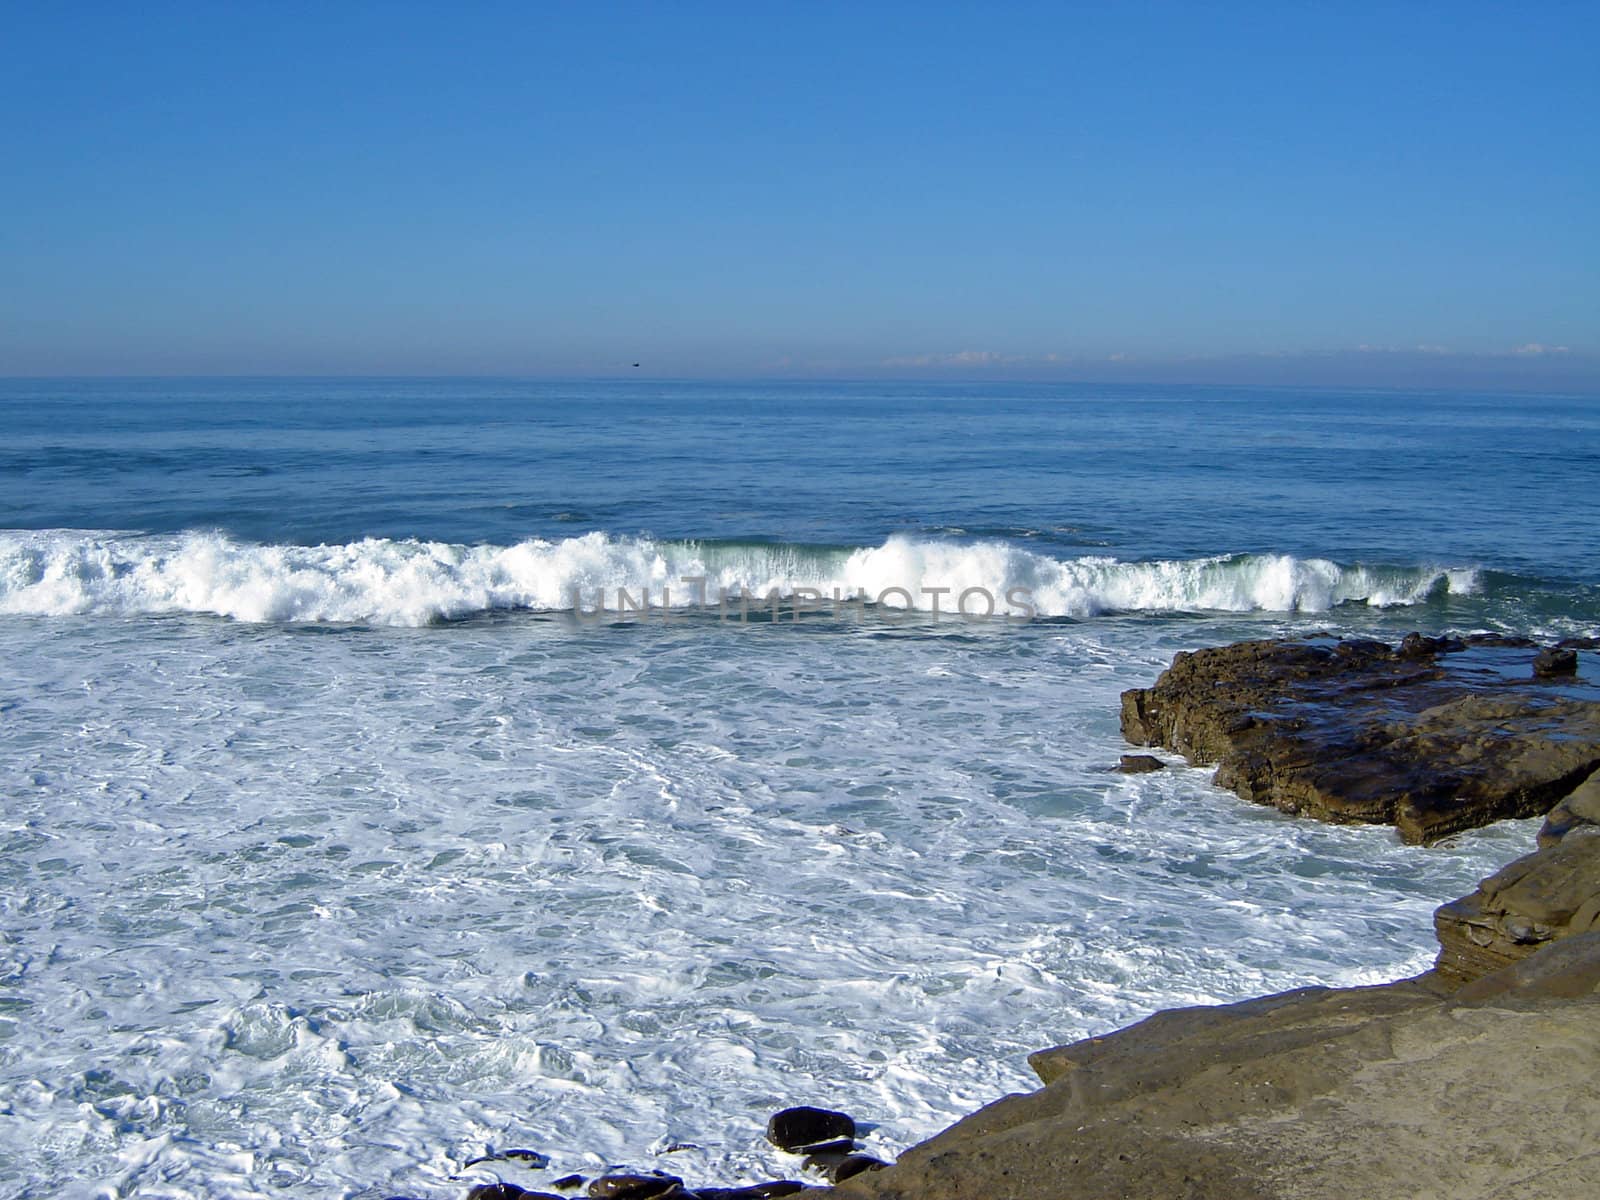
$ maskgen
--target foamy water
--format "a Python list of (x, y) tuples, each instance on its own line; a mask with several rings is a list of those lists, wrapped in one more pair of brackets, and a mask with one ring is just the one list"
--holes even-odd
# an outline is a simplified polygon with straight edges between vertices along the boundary
[(0, 1186), (9, 1194), (455, 1196), (496, 1169), (463, 1165), (493, 1147), (534, 1147), (552, 1158), (544, 1173), (499, 1163), (503, 1177), (529, 1184), (614, 1163), (665, 1169), (708, 1183), (792, 1174), (797, 1165), (763, 1144), (764, 1117), (791, 1102), (836, 1105), (877, 1126), (867, 1144), (888, 1156), (1004, 1092), (1030, 1087), (1026, 1052), (1114, 1027), (1164, 1006), (1227, 1000), (1304, 983), (1374, 981), (1423, 968), (1431, 957), (1430, 910), (1524, 847), (1532, 830), (1502, 826), (1429, 851), (1401, 846), (1390, 832), (1298, 823), (1215, 792), (1201, 770), (1117, 777), (1116, 692), (1149, 681), (1174, 650), (1221, 631), (1128, 622), (1105, 627), (807, 622), (743, 626), (711, 619), (597, 628), (520, 616), (433, 629), (336, 631), (176, 619), (20, 618), (0, 630), (8, 663), (2, 853)]
[[(1118, 691), (1150, 683), (1178, 649), (1315, 628), (1370, 637), (1484, 628), (1554, 637), (1600, 633), (1598, 412), (1572, 399), (985, 385), (102, 380), (0, 382), (0, 1197), (389, 1197), (455, 1200), (497, 1172), (525, 1186), (618, 1163), (725, 1185), (795, 1172), (761, 1137), (769, 1113), (798, 1102), (850, 1110), (885, 1157), (1031, 1079), (1025, 1055), (1174, 1005), (1229, 1000), (1302, 984), (1377, 981), (1424, 968), (1432, 954), (1431, 911), (1531, 844), (1530, 824), (1499, 826), (1422, 850), (1381, 829), (1331, 828), (1243, 804), (1191, 768), (1116, 776)], [(549, 1165), (467, 1164), (495, 1148), (538, 1150)], [(947, 615), (974, 588), (994, 599), (994, 620)], [(718, 611), (723, 588), (753, 604)]]

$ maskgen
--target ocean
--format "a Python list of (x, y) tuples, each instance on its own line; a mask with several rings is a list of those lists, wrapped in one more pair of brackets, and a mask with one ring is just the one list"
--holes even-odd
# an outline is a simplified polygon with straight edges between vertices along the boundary
[[(1330, 827), (1244, 804), (1191, 767), (1119, 776), (1118, 692), (1151, 683), (1176, 651), (1249, 637), (1494, 630), (1551, 639), (1600, 633), (1600, 401), (1573, 397), (1030, 384), (435, 380), (4, 381), (0, 394), (0, 1196), (456, 1197), (496, 1176), (527, 1186), (620, 1164), (720, 1184), (793, 1175), (798, 1165), (763, 1141), (766, 1116), (793, 1103), (851, 1111), (885, 1158), (1001, 1094), (1032, 1087), (1027, 1052), (1103, 1032), (1172, 1005), (1224, 1002), (1301, 985), (1376, 982), (1424, 969), (1432, 959), (1431, 910), (1532, 845), (1532, 824), (1507, 823), (1419, 849), (1383, 828)], [(470, 1162), (512, 1147), (549, 1159)]]

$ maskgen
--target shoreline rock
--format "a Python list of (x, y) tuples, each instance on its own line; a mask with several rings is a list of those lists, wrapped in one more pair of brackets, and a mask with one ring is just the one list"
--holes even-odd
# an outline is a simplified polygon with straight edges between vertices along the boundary
[(1426, 843), (1491, 821), (1543, 814), (1600, 768), (1600, 688), (1584, 676), (1573, 649), (1575, 675), (1539, 673), (1543, 650), (1517, 638), (1431, 639), (1412, 634), (1397, 647), (1366, 640), (1305, 639), (1245, 642), (1178, 655), (1153, 686), (1122, 694), (1121, 731), (1135, 745), (1159, 745), (1183, 754), (1191, 764), (1217, 766), (1216, 783), (1253, 802), (1333, 822), (1392, 823), (1407, 842)]

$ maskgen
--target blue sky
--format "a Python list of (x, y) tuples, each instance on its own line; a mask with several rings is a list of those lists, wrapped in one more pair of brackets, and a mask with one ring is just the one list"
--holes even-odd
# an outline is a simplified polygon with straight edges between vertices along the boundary
[(657, 375), (971, 375), (1600, 388), (1600, 6), (1576, 4), (600, 4), (32, 4), (12, 1), (0, 57), (0, 373), (325, 373), (603, 375), (634, 370)]

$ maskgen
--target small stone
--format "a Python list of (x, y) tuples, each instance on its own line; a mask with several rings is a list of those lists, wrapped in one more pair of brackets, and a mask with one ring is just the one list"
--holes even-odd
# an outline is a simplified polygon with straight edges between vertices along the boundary
[(1123, 774), (1139, 774), (1157, 771), (1165, 768), (1165, 763), (1155, 756), (1143, 754), (1122, 755), (1116, 771)]
[(551, 1186), (560, 1191), (570, 1191), (582, 1186), (585, 1181), (585, 1177), (579, 1174), (570, 1174), (554, 1181)]
[(660, 1174), (642, 1175), (618, 1174), (604, 1176), (596, 1179), (589, 1184), (586, 1194), (593, 1200), (666, 1200), (683, 1194), (683, 1180), (675, 1176)]
[(1577, 651), (1572, 649), (1548, 648), (1538, 652), (1533, 661), (1533, 673), (1535, 677), (1546, 678), (1576, 675), (1578, 663)]
[(767, 1139), (780, 1149), (793, 1152), (839, 1139), (853, 1139), (855, 1135), (855, 1121), (849, 1116), (840, 1112), (805, 1106), (799, 1106), (780, 1111), (770, 1118), (767, 1128)]

